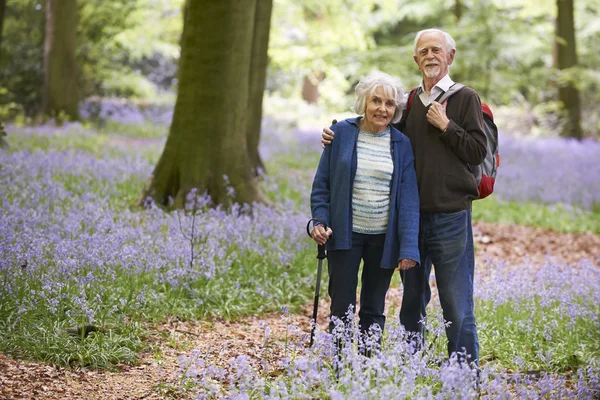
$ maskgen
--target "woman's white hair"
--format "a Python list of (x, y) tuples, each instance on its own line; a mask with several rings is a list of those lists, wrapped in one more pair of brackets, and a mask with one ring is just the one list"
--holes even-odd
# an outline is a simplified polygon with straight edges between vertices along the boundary
[(356, 96), (356, 100), (352, 110), (361, 115), (365, 115), (367, 101), (374, 93), (378, 87), (382, 87), (387, 98), (394, 100), (395, 104), (394, 115), (391, 121), (393, 123), (399, 122), (402, 116), (402, 111), (406, 102), (406, 97), (404, 94), (403, 86), (399, 78), (391, 76), (382, 72), (372, 72), (367, 76), (362, 78), (356, 86), (355, 90)]
[(430, 28), (432, 29), (427, 29), (419, 31), (416, 35), (414, 41), (414, 54), (417, 55), (417, 45), (420, 38), (423, 34), (434, 33), (440, 33), (444, 35), (446, 44), (446, 51), (451, 52), (452, 50), (456, 50), (456, 44), (454, 39), (446, 32), (442, 30), (435, 28)]

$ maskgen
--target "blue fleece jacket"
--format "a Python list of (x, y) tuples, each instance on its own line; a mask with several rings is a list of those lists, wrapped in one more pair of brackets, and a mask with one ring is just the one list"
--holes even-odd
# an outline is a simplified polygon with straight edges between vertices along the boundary
[[(335, 140), (324, 149), (314, 178), (311, 195), (311, 205), (312, 217), (322, 219), (331, 227), (333, 234), (326, 246), (327, 250), (346, 250), (351, 248), (352, 225), (352, 197), (353, 185), (357, 167), (357, 145), (360, 117), (343, 120), (331, 127), (335, 134)], [(381, 264), (381, 268), (394, 269), (401, 259), (420, 260), (418, 246), (419, 214), (419, 200), (412, 147), (409, 138), (391, 126), (391, 151), (394, 167), (391, 184), (389, 216)]]

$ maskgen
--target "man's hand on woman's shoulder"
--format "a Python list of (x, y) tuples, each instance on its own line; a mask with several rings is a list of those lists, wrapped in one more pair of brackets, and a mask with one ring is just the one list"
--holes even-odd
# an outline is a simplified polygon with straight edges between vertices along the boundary
[[(325, 148), (326, 145), (331, 144), (334, 138), (334, 132), (330, 129), (326, 127), (322, 129), (322, 137), (321, 141), (322, 145), (322, 148)], [(332, 125), (336, 124), (337, 120), (334, 119), (332, 122)]]

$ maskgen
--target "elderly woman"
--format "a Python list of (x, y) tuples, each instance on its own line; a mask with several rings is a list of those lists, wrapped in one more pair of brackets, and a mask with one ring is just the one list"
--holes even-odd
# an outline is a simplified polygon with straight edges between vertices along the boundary
[[(327, 230), (321, 225), (316, 225), (311, 232), (312, 237), (319, 245), (326, 244), (329, 274), (329, 294), (331, 298), (330, 316), (344, 320), (350, 306), (356, 307), (356, 294), (360, 262), (364, 261), (361, 279), (359, 322), (361, 332), (366, 333), (374, 323), (383, 332), (385, 321), (384, 311), (386, 294), (395, 268), (400, 271), (414, 267), (420, 258), (418, 249), (419, 201), (412, 148), (409, 139), (390, 125), (400, 120), (405, 101), (402, 85), (398, 79), (383, 73), (372, 73), (357, 84), (354, 111), (361, 116), (340, 121), (332, 126), (336, 140), (324, 148), (313, 183), (311, 197), (312, 217), (320, 219), (327, 223)], [(330, 332), (334, 325), (331, 321), (329, 326)]]

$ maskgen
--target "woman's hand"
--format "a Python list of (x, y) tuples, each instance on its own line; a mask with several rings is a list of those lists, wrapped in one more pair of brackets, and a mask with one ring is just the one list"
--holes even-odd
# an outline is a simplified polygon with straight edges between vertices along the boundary
[(332, 230), (328, 227), (326, 231), (323, 226), (324, 225), (318, 225), (313, 228), (313, 229), (311, 233), (311, 236), (316, 243), (320, 245), (324, 245), (332, 234)]
[(395, 269), (398, 271), (403, 271), (407, 270), (416, 266), (417, 262), (414, 260), (407, 259), (403, 259), (398, 263), (398, 267)]

